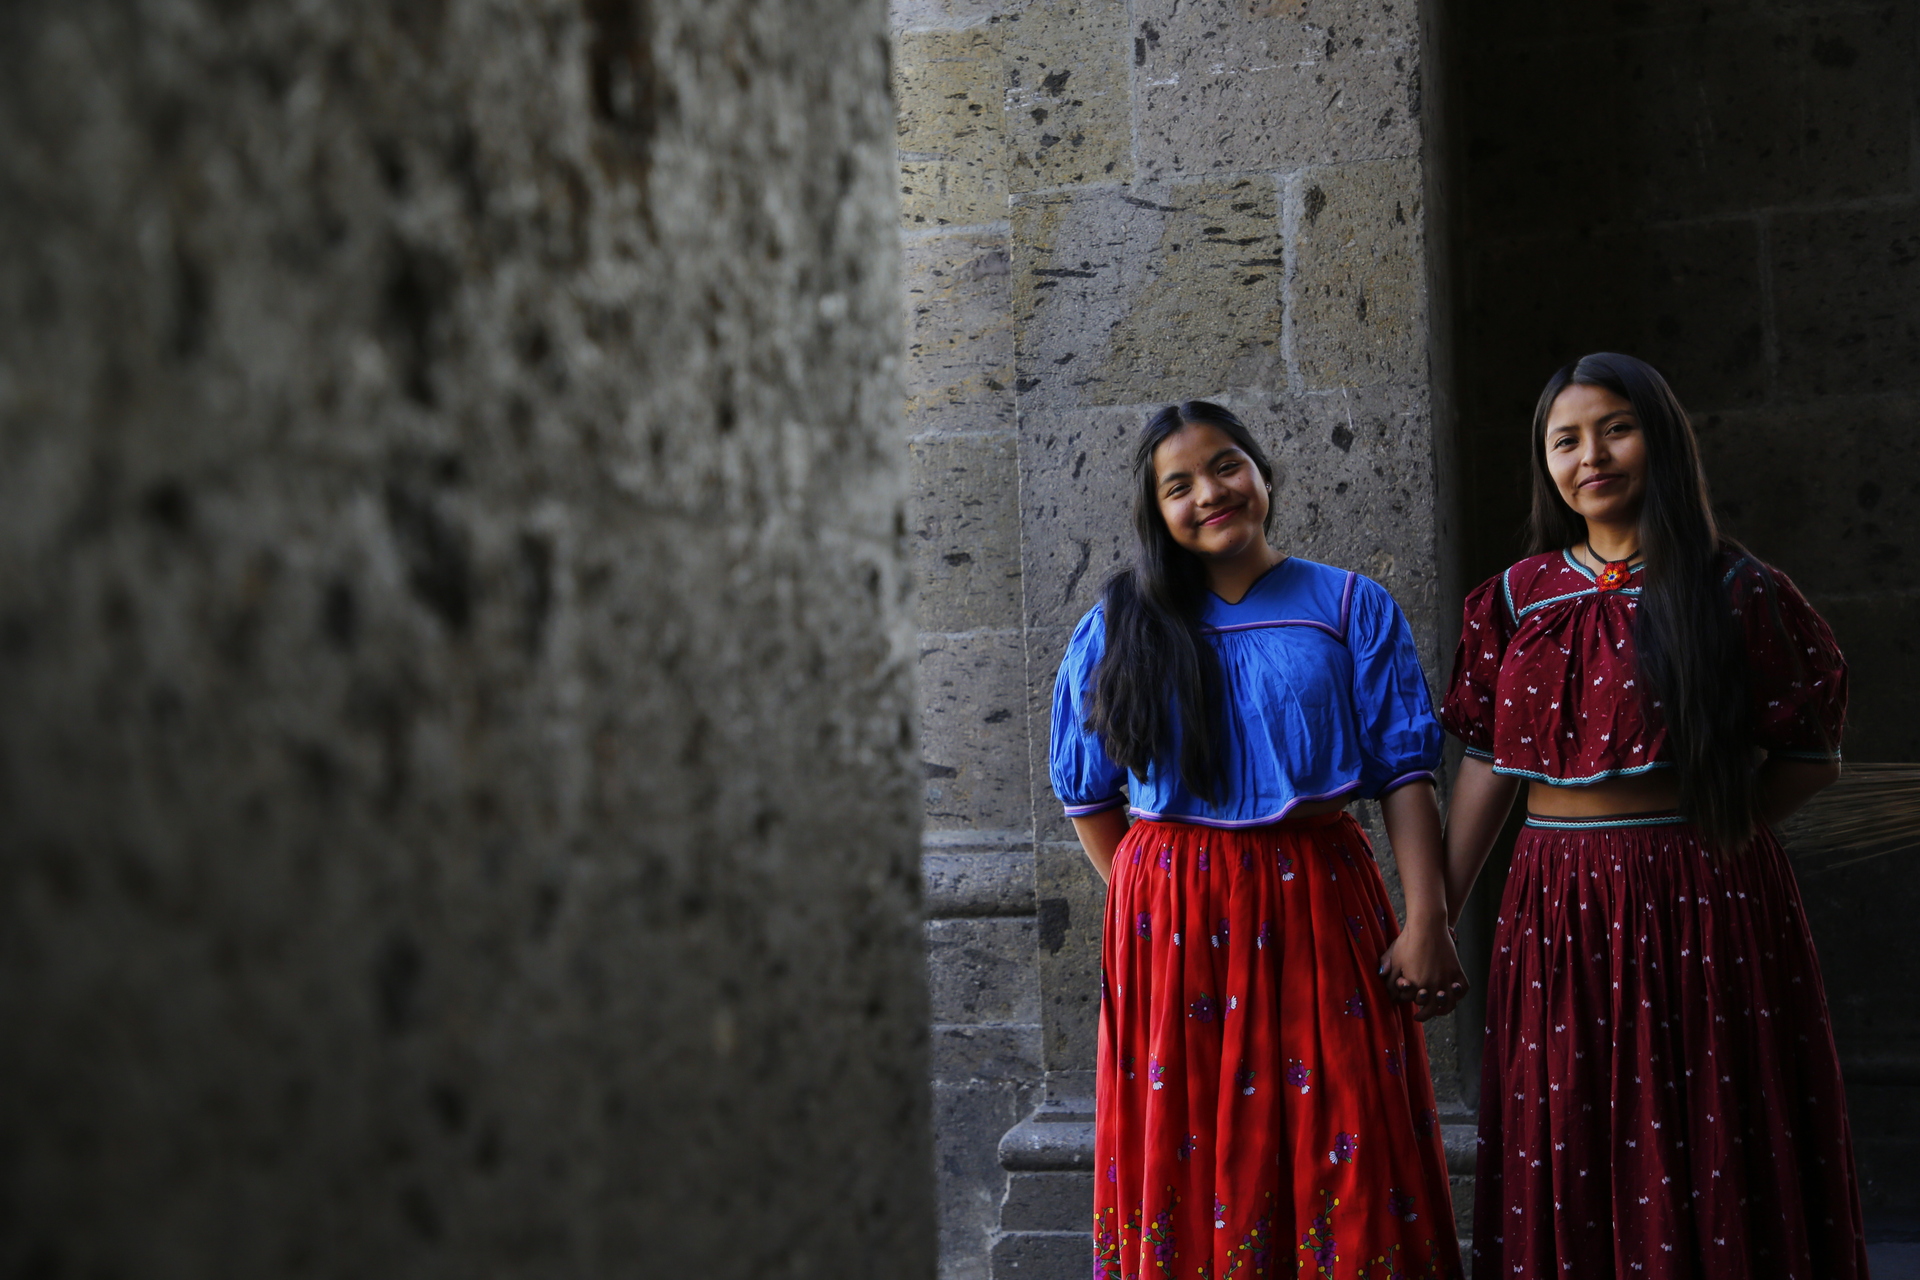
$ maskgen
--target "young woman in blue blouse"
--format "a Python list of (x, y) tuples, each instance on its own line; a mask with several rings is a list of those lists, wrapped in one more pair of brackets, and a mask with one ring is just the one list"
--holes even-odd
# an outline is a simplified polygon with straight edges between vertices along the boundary
[[(1195, 400), (1158, 412), (1134, 450), (1137, 564), (1108, 581), (1102, 602), (1080, 621), (1058, 673), (1052, 717), (1051, 778), (1097, 871), (1108, 881), (1097, 1074), (1095, 1277), (1217, 1279), (1460, 1275), (1442, 1144), (1418, 1021), (1451, 1008), (1466, 985), (1449, 937), (1433, 776), (1443, 741), (1406, 621), (1386, 591), (1362, 576), (1282, 554), (1268, 543), (1272, 467), (1246, 428), (1225, 408)], [(1344, 807), (1356, 797), (1379, 799), (1405, 891), (1408, 922), (1399, 930), (1365, 835)]]

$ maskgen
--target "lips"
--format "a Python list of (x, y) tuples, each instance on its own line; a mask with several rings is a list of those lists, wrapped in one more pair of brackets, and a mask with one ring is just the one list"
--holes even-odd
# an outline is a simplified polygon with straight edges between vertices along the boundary
[(1211, 527), (1222, 523), (1240, 513), (1245, 507), (1233, 507), (1210, 516), (1200, 522), (1201, 527)]
[(1584, 481), (1578, 487), (1583, 489), (1611, 483), (1624, 479), (1625, 477), (1615, 473), (1596, 475)]

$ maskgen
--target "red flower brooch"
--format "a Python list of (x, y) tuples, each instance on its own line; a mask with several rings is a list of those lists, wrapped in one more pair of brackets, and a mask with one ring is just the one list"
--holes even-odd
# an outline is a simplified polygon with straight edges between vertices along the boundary
[(1598, 589), (1603, 592), (1617, 590), (1627, 585), (1630, 579), (1631, 573), (1628, 562), (1608, 562), (1598, 573), (1596, 579)]

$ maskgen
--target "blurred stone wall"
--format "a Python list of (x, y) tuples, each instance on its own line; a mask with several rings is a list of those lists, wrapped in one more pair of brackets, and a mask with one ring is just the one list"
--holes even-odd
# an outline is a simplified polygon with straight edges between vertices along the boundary
[[(1084, 1274), (1091, 1189), (1084, 1176), (1102, 893), (1046, 780), (1047, 718), (1056, 665), (1073, 625), (1132, 551), (1125, 458), (1145, 417), (1165, 402), (1201, 396), (1229, 403), (1262, 436), (1280, 467), (1278, 540), (1286, 550), (1376, 576), (1406, 608), (1434, 676), (1453, 639), (1440, 618), (1442, 551), (1429, 352), (1434, 131), (1417, 5), (1321, 0), (893, 0), (903, 236), (906, 264), (908, 421), (913, 445), (930, 906), (944, 1277)], [(1443, 1096), (1458, 1096), (1451, 1027), (1429, 1033)], [(1034, 1122), (1000, 1138), (1039, 1100)]]
[[(1698, 427), (1715, 501), (1729, 531), (1794, 578), (1832, 624), (1850, 660), (1853, 698), (1845, 752), (1854, 761), (1920, 761), (1920, 552), (1912, 545), (1920, 510), (1920, 12), (1915, 2), (1799, 4), (1785, 0), (1692, 7), (1588, 1), (1546, 6), (1487, 0), (1457, 10), (1444, 78), (1458, 87), (1450, 171), (1456, 235), (1449, 258), (1459, 300), (1456, 324), (1466, 585), (1478, 582), (1518, 555), (1527, 499), (1526, 444), (1534, 398), (1553, 369), (1593, 349), (1633, 352), (1664, 370)], [(1870, 1220), (1890, 1214), (1920, 1225), (1920, 1023), (1900, 986), (1903, 922), (1920, 909), (1911, 852), (1848, 867), (1802, 864), (1801, 878), (1833, 1005)]]
[(933, 1268), (910, 598), (887, 32), (879, 0), (424, 0), (323, 6), (26, 0), (0, 8), (0, 1123), (0, 1273), (28, 1277), (914, 1277)]

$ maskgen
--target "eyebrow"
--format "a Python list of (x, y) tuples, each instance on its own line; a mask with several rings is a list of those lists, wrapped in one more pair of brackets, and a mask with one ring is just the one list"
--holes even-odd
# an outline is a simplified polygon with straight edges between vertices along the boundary
[[(1213, 466), (1223, 457), (1240, 451), (1237, 446), (1230, 445), (1218, 451), (1208, 459), (1204, 465), (1209, 468)], [(1190, 473), (1183, 471), (1175, 471), (1160, 477), (1157, 481), (1157, 486), (1163, 486), (1177, 479), (1190, 478)]]
[[(1597, 425), (1609, 425), (1615, 421), (1632, 420), (1635, 426), (1639, 425), (1635, 412), (1629, 408), (1614, 411), (1599, 417), (1596, 421)], [(1556, 424), (1549, 423), (1545, 433), (1551, 435), (1559, 431), (1577, 430), (1581, 424), (1577, 422), (1563, 422)]]

